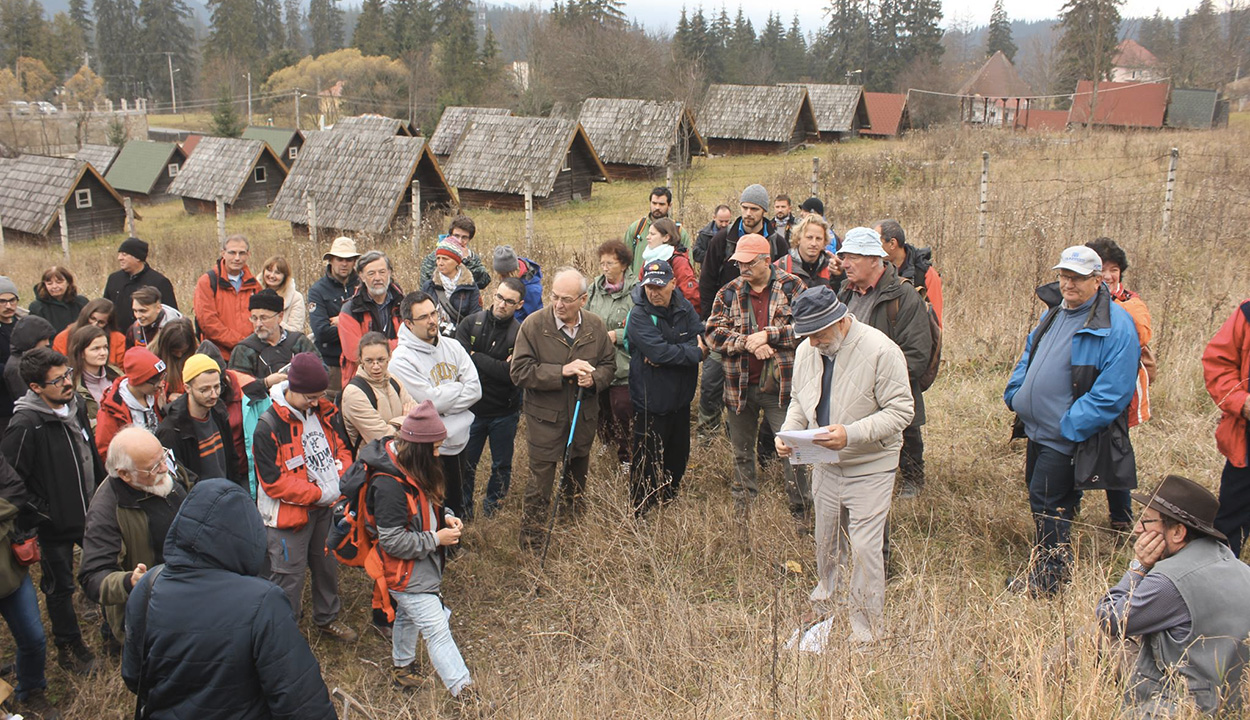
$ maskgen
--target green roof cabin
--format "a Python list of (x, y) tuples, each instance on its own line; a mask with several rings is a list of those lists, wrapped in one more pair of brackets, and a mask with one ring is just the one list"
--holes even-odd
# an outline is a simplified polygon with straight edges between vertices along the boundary
[(297, 158), (305, 140), (304, 134), (297, 129), (279, 128), (267, 126), (248, 126), (240, 136), (245, 139), (256, 139), (265, 141), (289, 168)]
[(176, 143), (134, 140), (125, 143), (104, 177), (118, 193), (140, 204), (150, 204), (174, 199), (167, 191), (186, 161), (186, 155)]

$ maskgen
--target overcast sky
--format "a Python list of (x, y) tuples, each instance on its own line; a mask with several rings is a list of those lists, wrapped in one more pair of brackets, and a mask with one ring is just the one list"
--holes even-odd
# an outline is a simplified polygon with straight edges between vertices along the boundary
[[(780, 12), (786, 25), (797, 12), (804, 29), (810, 32), (824, 22), (824, 9), (829, 3), (825, 0), (770, 0), (763, 2), (750, 0), (625, 0), (626, 12), (651, 29), (671, 32), (675, 28), (683, 3), (689, 11), (702, 4), (706, 15), (717, 14), (723, 3), (732, 18), (740, 4), (758, 30), (764, 23), (770, 11)], [(954, 20), (969, 21), (974, 26), (987, 24), (995, 0), (943, 0), (944, 18), (942, 24), (946, 26)], [(1157, 7), (1167, 16), (1179, 17), (1198, 5), (1199, 0), (1126, 0), (1121, 10), (1123, 18), (1151, 16)], [(1041, 20), (1057, 17), (1064, 0), (1004, 0), (1006, 12), (1012, 20)]]

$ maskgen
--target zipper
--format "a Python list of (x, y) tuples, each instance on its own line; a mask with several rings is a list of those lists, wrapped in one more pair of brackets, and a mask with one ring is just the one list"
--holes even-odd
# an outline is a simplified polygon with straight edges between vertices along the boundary
[[(82, 470), (77, 460), (75, 464), (78, 477), (78, 488), (83, 511), (85, 517), (87, 510), (87, 503), (83, 486)], [(61, 423), (63, 430), (70, 445), (70, 449), (77, 457), (77, 453), (74, 447), (74, 442), (68, 427), (65, 423)]]

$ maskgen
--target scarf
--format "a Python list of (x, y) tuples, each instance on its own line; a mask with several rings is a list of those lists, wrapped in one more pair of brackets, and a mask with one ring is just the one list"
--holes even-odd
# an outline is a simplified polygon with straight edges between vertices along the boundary
[(669, 261), (673, 255), (675, 249), (670, 244), (665, 243), (654, 247), (648, 247), (643, 253), (643, 265), (658, 260)]

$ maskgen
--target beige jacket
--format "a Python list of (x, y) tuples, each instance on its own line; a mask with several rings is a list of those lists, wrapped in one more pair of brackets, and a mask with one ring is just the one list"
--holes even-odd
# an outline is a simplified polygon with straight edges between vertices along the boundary
[[(915, 412), (905, 357), (899, 347), (884, 334), (855, 319), (836, 356), (831, 385), (830, 424), (846, 426), (848, 444), (839, 454), (839, 462), (834, 465), (840, 474), (851, 477), (890, 471), (897, 467), (902, 443), (902, 432), (910, 423)], [(807, 339), (796, 350), (791, 399), (782, 431), (819, 428), (816, 418), (821, 389), (823, 366), (822, 357)]]
[[(349, 383), (344, 384), (341, 404), (345, 428), (353, 444), (357, 443), (364, 444), (373, 440), (394, 435), (406, 414), (416, 403), (400, 381), (394, 381), (399, 388), (398, 394), (391, 384), (389, 377), (380, 384), (370, 382), (377, 400), (376, 409), (370, 402), (365, 392)], [(357, 370), (356, 376), (368, 382), (363, 366)]]

